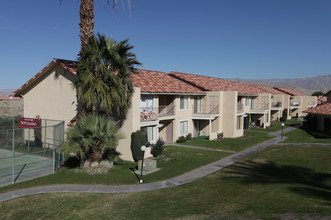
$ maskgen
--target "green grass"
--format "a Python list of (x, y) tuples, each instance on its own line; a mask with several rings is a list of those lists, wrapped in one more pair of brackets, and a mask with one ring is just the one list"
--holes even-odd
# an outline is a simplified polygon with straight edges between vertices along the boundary
[(188, 141), (180, 144), (198, 146), (210, 148), (224, 149), (225, 150), (240, 151), (252, 146), (270, 139), (274, 137), (264, 132), (259, 132), (249, 131), (249, 130), (244, 132), (244, 134), (249, 136), (242, 138), (225, 138), (221, 141), (212, 141), (201, 139), (203, 140), (197, 140), (199, 139)]
[(296, 118), (292, 118), (292, 119), (285, 121), (287, 122), (275, 121), (271, 121), (271, 126), (265, 129), (260, 127), (257, 127), (253, 129), (250, 130), (255, 131), (272, 132), (273, 132), (281, 130), (282, 128), (281, 124), (283, 123), (285, 124), (284, 129), (287, 128), (294, 126), (292, 125), (302, 124), (302, 121), (298, 121), (298, 119)]
[[(43, 185), (58, 184), (134, 184), (139, 182), (139, 180), (133, 172), (136, 166), (136, 163), (126, 161), (121, 164), (117, 165), (108, 171), (107, 173), (97, 174), (97, 169), (91, 170), (92, 174), (88, 174), (83, 169), (83, 171), (79, 168), (70, 168), (70, 166), (66, 166), (60, 169), (57, 173), (43, 177), (37, 178), (32, 180), (14, 184), (0, 188), (0, 192)], [(144, 176), (144, 182), (147, 183), (171, 178), (182, 174), (191, 170), (210, 163), (230, 155), (230, 153), (201, 150), (191, 149), (169, 146), (167, 146), (162, 157), (157, 158), (157, 166), (161, 170)]]
[(324, 136), (323, 136), (316, 134), (312, 134), (303, 129), (296, 129), (292, 131), (285, 134), (283, 135), (289, 138), (285, 140), (284, 139), (284, 143), (330, 143), (331, 145), (331, 138), (327, 138)]
[(331, 219), (331, 205), (330, 201), (331, 195), (331, 165), (330, 161), (331, 147), (321, 146), (273, 146), (252, 156), (248, 159), (194, 182), (180, 186), (166, 189), (147, 192), (118, 194), (106, 194), (62, 193), (29, 196), (0, 203), (0, 219), (112, 219), (324, 219)]

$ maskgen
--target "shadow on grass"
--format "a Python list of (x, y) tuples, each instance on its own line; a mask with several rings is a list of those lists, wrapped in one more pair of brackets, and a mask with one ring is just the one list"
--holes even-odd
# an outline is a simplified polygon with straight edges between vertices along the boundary
[[(252, 184), (256, 183), (265, 184), (277, 184), (281, 183), (288, 184), (300, 184), (304, 186), (298, 186), (290, 187), (290, 190), (296, 193), (307, 196), (317, 198), (323, 199), (329, 201), (331, 200), (331, 187), (330, 183), (331, 179), (331, 174), (327, 173), (317, 173), (310, 169), (302, 167), (287, 165), (278, 165), (275, 163), (270, 161), (263, 163), (261, 162), (247, 161), (242, 163), (238, 163), (229, 167), (230, 170), (225, 173), (232, 174), (236, 174), (239, 176), (229, 176), (221, 178), (223, 179), (237, 179), (241, 180), (245, 184)], [(327, 181), (330, 184), (326, 184)]]

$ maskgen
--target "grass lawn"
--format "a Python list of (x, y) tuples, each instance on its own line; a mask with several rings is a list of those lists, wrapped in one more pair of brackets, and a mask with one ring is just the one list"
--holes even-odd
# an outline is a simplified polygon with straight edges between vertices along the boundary
[(290, 127), (294, 126), (292, 125), (302, 124), (302, 121), (298, 121), (298, 119), (296, 118), (292, 118), (292, 119), (285, 121), (287, 122), (275, 121), (271, 121), (271, 126), (265, 129), (260, 127), (257, 127), (253, 129), (250, 130), (255, 131), (273, 132), (278, 131), (282, 129), (282, 128), (281, 124), (283, 123), (285, 124), (284, 129)]
[(284, 139), (284, 143), (330, 143), (331, 145), (331, 138), (326, 138), (326, 137), (314, 134), (314, 135), (309, 133), (303, 129), (296, 129), (292, 131), (285, 134), (283, 135), (289, 138), (285, 140)]
[[(117, 165), (106, 173), (98, 174), (98, 169), (91, 169), (91, 174), (87, 176), (86, 172), (78, 168), (70, 168), (70, 166), (66, 166), (59, 170), (57, 173), (43, 177), (37, 178), (32, 180), (14, 184), (0, 188), (0, 192), (43, 185), (58, 184), (134, 184), (140, 182), (131, 169), (135, 169), (137, 163), (129, 162), (125, 162), (122, 164)], [(230, 153), (201, 150), (181, 148), (179, 147), (167, 146), (164, 154), (157, 159), (157, 167), (162, 169), (158, 171), (144, 176), (144, 182), (147, 183), (171, 178), (182, 174), (191, 170), (210, 163), (230, 155)]]
[(211, 141), (202, 139), (202, 140), (197, 139), (185, 142), (179, 144), (198, 146), (212, 148), (213, 148), (236, 151), (240, 151), (252, 146), (270, 139), (274, 137), (264, 132), (256, 132), (248, 130), (249, 131), (244, 131), (244, 134), (249, 136), (245, 138), (225, 138), (221, 141)]
[(29, 196), (0, 203), (0, 219), (116, 219), (324, 219), (331, 219), (331, 165), (330, 161), (331, 147), (321, 146), (274, 146), (257, 153), (248, 159), (201, 179), (185, 185), (162, 190), (136, 193), (114, 194), (93, 194), (61, 193)]

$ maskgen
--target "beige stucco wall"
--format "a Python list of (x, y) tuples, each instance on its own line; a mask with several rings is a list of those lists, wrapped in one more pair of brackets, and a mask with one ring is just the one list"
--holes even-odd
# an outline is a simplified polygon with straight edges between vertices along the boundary
[(221, 116), (222, 118), (222, 130), (224, 134), (224, 137), (231, 137), (229, 138), (239, 137), (243, 135), (243, 129), (239, 129), (238, 131), (236, 126), (237, 120), (237, 116), (238, 116), (237, 112), (237, 108), (238, 92), (234, 91), (224, 91), (222, 95), (223, 95), (222, 112)]
[(42, 119), (65, 120), (65, 127), (73, 117), (76, 116), (76, 108), (77, 103), (76, 92), (72, 84), (74, 76), (66, 70), (57, 66), (48, 70), (43, 79), (39, 80), (39, 83), (35, 85), (35, 87), (29, 91), (24, 95), (24, 117), (35, 118), (38, 114)]
[[(120, 131), (124, 137), (124, 138), (120, 140), (117, 149), (121, 154), (121, 158), (125, 160), (132, 161), (133, 161), (131, 150), (130, 145), (131, 147), (131, 133), (140, 130), (141, 125), (140, 120), (140, 102), (141, 92), (140, 88), (135, 87), (134, 89), (134, 93), (132, 99), (131, 107), (127, 113), (127, 117)], [(150, 150), (152, 149), (148, 148), (147, 149), (145, 153), (145, 157), (151, 157)], [(157, 99), (156, 97), (153, 99)]]

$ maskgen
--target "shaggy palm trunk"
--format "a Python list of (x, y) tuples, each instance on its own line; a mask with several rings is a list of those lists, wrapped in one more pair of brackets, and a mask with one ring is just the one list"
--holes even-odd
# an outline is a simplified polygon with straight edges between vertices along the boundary
[(81, 48), (88, 43), (88, 38), (92, 36), (94, 31), (94, 0), (81, 0), (80, 9), (80, 25), (79, 23), (80, 29), (80, 34), (81, 44)]

